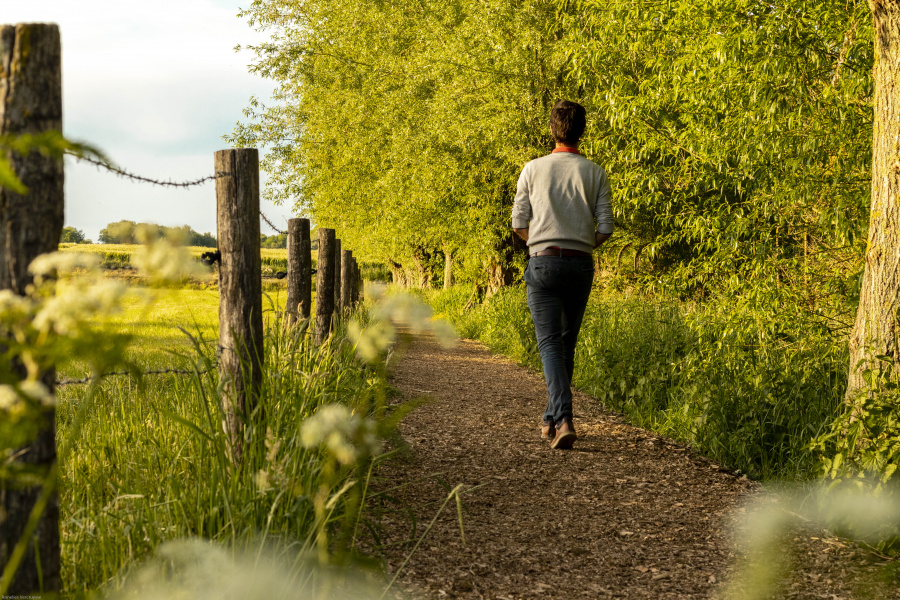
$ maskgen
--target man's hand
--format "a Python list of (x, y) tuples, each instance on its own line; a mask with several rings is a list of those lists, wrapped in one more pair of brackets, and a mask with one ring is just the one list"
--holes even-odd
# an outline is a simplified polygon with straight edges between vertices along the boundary
[(528, 237), (529, 229), (527, 228), (519, 229), (513, 228), (514, 233), (517, 235), (526, 242), (528, 241)]
[(594, 248), (600, 247), (603, 243), (611, 237), (611, 234), (603, 234), (595, 231), (595, 241)]

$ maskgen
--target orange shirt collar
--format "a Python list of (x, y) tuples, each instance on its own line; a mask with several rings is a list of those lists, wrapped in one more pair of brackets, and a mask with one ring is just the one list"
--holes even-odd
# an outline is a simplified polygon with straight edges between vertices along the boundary
[(577, 148), (562, 146), (553, 149), (551, 153), (566, 152), (576, 154), (581, 154)]

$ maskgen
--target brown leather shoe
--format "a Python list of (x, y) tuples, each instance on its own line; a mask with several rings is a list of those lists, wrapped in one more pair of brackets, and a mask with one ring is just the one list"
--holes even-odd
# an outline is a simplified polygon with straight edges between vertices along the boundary
[(551, 448), (556, 449), (571, 449), (577, 439), (573, 424), (571, 419), (565, 419), (556, 429), (556, 435), (551, 443)]
[(554, 422), (550, 421), (543, 421), (541, 429), (541, 439), (550, 440), (554, 439), (556, 436), (556, 427)]

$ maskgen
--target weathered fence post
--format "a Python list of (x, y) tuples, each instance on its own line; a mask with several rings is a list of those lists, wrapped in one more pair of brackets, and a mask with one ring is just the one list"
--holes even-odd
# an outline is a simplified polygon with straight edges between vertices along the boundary
[[(17, 543), (23, 538), (31, 514), (41, 501), (46, 503), (4, 597), (38, 597), (39, 593), (58, 592), (60, 588), (60, 553), (59, 504), (53, 474), (56, 464), (55, 411), (48, 407), (36, 437), (30, 445), (20, 451), (19, 461), (35, 469), (45, 485), (8, 486), (9, 481), (0, 482), (0, 570), (8, 567)], [(49, 24), (0, 25), (0, 135), (37, 134), (62, 130), (61, 50), (58, 26)], [(15, 174), (29, 190), (25, 196), (0, 188), (0, 287), (24, 295), (32, 278), (26, 269), (35, 256), (57, 250), (64, 219), (64, 179), (63, 162), (34, 151), (25, 157), (9, 151), (6, 156)], [(55, 368), (42, 375), (43, 382), (53, 394), (55, 385)]]
[(311, 277), (311, 256), (310, 223), (308, 219), (293, 218), (288, 221), (288, 251), (287, 292), (286, 312), (288, 313), (290, 323), (294, 323), (299, 318), (308, 319), (310, 315), (312, 282)]
[(334, 308), (334, 277), (335, 233), (334, 229), (318, 228), (318, 251), (317, 266), (316, 299), (317, 308), (316, 317), (316, 343), (321, 344), (327, 337), (330, 331), (332, 315)]
[(355, 307), (359, 302), (360, 290), (361, 283), (362, 283), (360, 270), (356, 258), (354, 258), (353, 261), (354, 274), (353, 279), (352, 302)]
[(336, 238), (334, 249), (334, 311), (340, 313), (342, 304), (341, 299), (341, 240)]
[(258, 403), (262, 379), (263, 357), (259, 208), (259, 182), (258, 151), (254, 149), (234, 149), (215, 152), (218, 247), (221, 253), (219, 272), (219, 374), (223, 387), (224, 425), (229, 437), (233, 462), (237, 465), (241, 463), (244, 445), (244, 425), (249, 423), (253, 436), (257, 435), (254, 424), (262, 426), (262, 418), (252, 424), (251, 418)]
[(341, 271), (341, 308), (349, 308), (352, 306), (351, 283), (353, 268), (352, 259), (352, 252), (347, 250), (342, 250)]

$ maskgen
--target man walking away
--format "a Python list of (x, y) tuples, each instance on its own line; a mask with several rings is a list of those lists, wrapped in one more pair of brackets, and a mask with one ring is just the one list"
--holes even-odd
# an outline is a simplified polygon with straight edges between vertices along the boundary
[(603, 168), (582, 156), (577, 148), (586, 125), (586, 113), (582, 105), (569, 101), (560, 101), (551, 109), (550, 130), (556, 146), (550, 155), (526, 163), (519, 178), (512, 214), (512, 229), (528, 244), (530, 257), (525, 273), (528, 303), (535, 327), (549, 398), (541, 429), (542, 438), (551, 440), (551, 448), (571, 449), (577, 438), (573, 423), (571, 380), (574, 368), (575, 346), (592, 285), (593, 269), (591, 251), (609, 238), (613, 229), (610, 186)]

